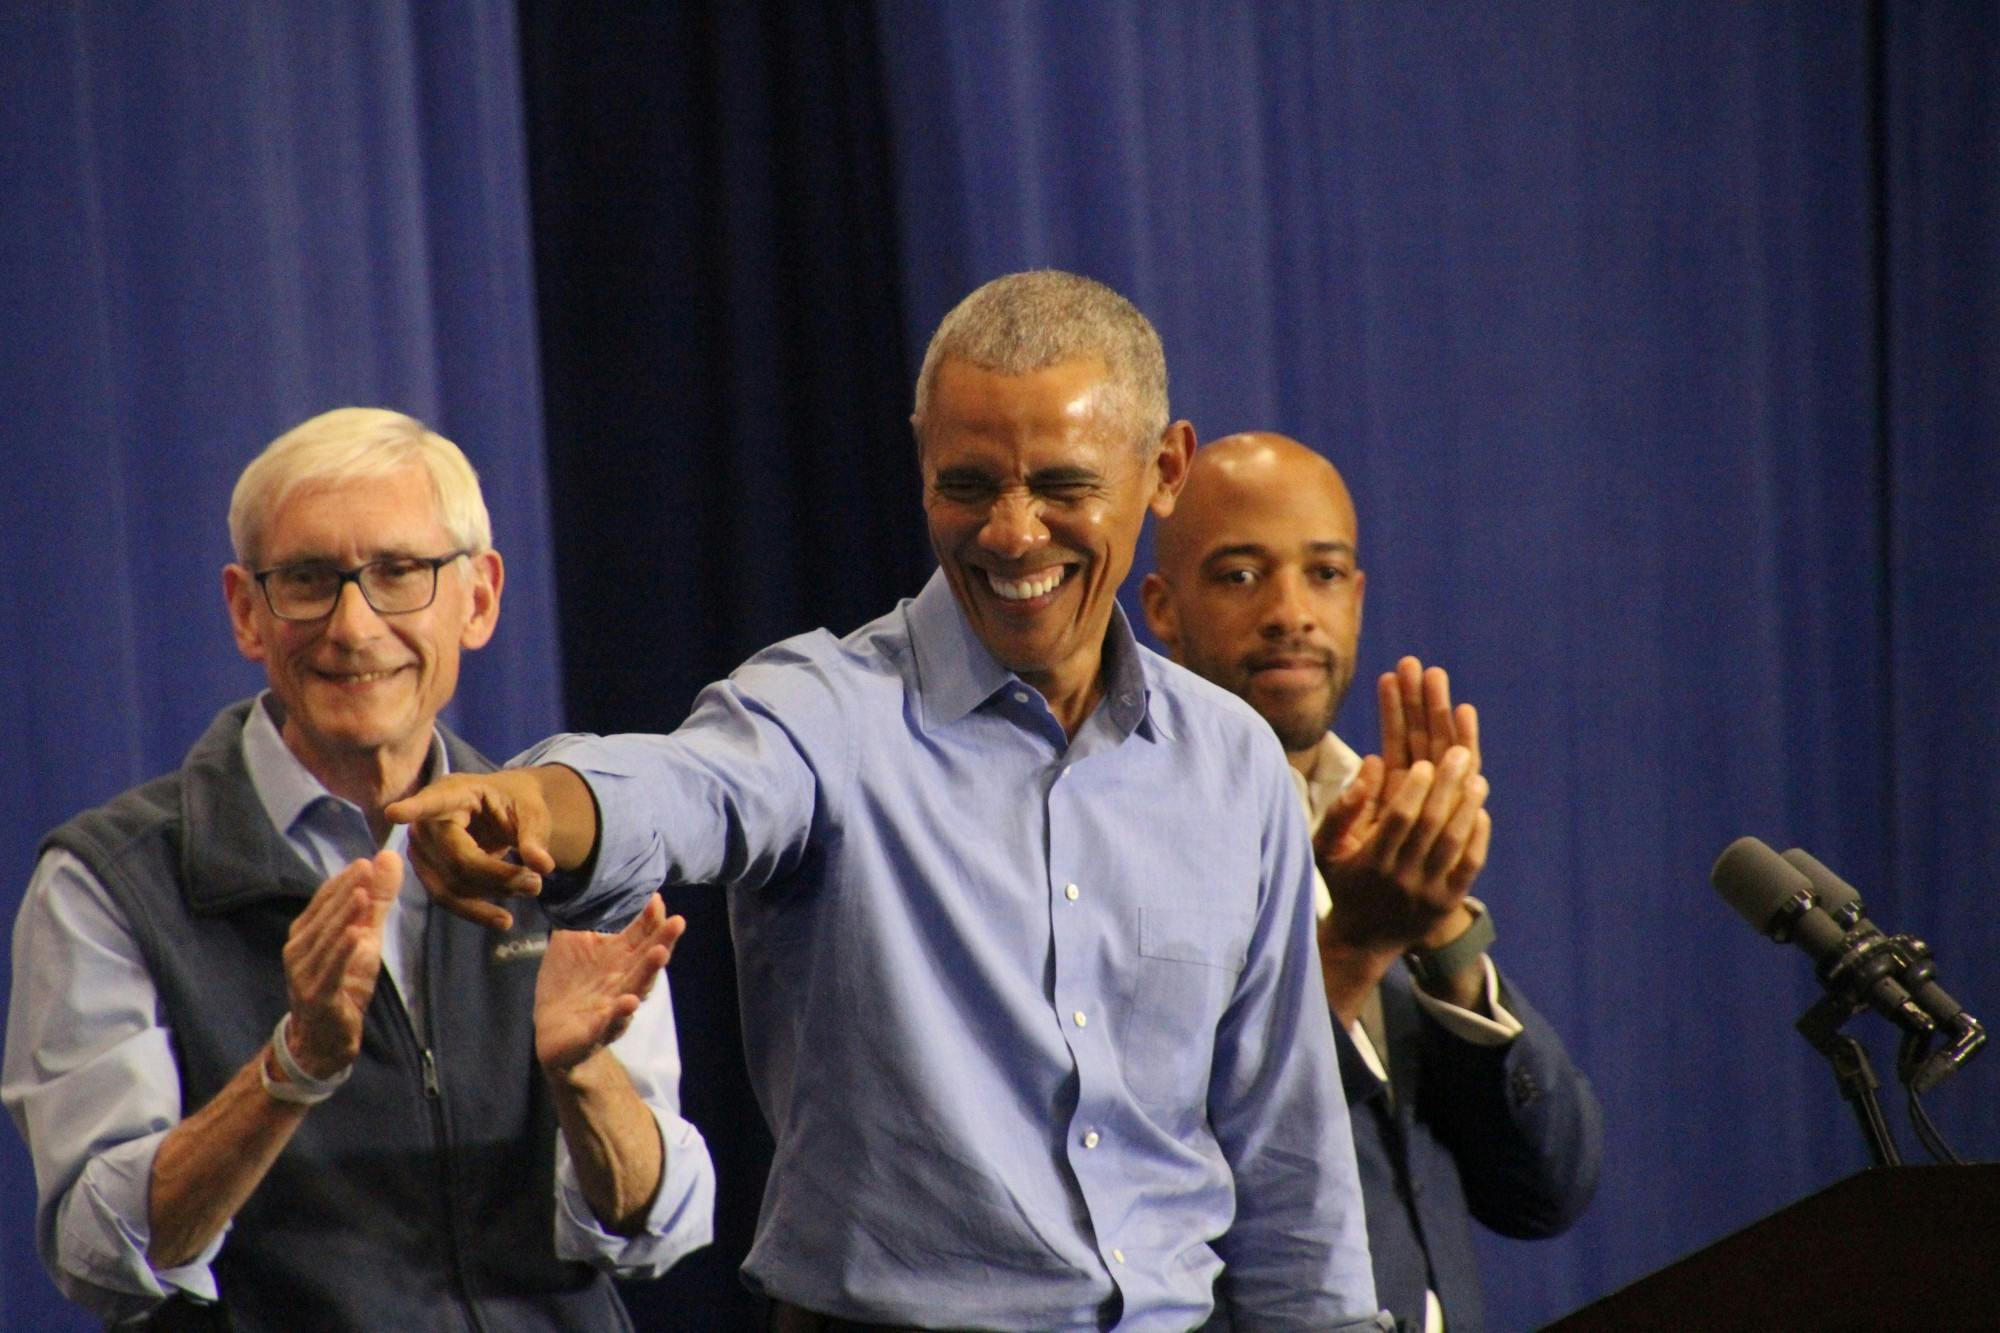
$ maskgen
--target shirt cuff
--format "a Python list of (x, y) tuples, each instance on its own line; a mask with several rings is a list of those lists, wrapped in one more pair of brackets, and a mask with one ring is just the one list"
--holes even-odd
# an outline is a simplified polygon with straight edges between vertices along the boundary
[(168, 1131), (164, 1130), (113, 1146), (92, 1158), (71, 1190), (59, 1220), (62, 1288), (67, 1296), (111, 1321), (134, 1318), (179, 1293), (210, 1303), (219, 1297), (211, 1266), (230, 1228), (227, 1222), (203, 1250), (186, 1264), (157, 1270), (150, 1262), (149, 1196), (153, 1164), (159, 1145)]
[(627, 1278), (656, 1278), (688, 1253), (711, 1242), (715, 1185), (709, 1154), (697, 1129), (677, 1115), (649, 1104), (660, 1131), (666, 1167), (642, 1230), (631, 1237), (610, 1233), (601, 1225), (580, 1186), (566, 1143), (558, 1133), (556, 1152), (555, 1250), (560, 1259), (588, 1263)]
[(597, 809), (598, 826), (589, 875), (563, 872), (546, 877), (540, 903), (551, 919), (564, 928), (601, 929), (622, 926), (645, 902), (633, 886), (658, 886), (668, 870), (657, 822), (633, 813), (645, 809), (656, 782), (634, 771), (617, 745), (622, 738), (606, 738), (584, 733), (567, 733), (547, 738), (509, 761), (508, 768), (558, 764), (569, 768), (583, 780)]
[(1472, 1044), (1484, 1046), (1501, 1046), (1510, 1042), (1522, 1032), (1524, 1026), (1501, 1004), (1497, 970), (1490, 957), (1482, 955), (1478, 961), (1484, 972), (1483, 990), (1490, 1017), (1468, 1010), (1436, 997), (1419, 986), (1413, 986), (1412, 991), (1419, 1006), (1451, 1034)]

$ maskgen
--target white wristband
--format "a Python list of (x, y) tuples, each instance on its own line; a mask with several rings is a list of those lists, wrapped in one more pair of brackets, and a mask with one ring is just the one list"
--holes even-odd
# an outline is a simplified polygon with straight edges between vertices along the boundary
[(327, 1099), (346, 1082), (352, 1072), (351, 1065), (328, 1078), (321, 1079), (310, 1076), (299, 1066), (289, 1050), (288, 1037), (290, 1014), (288, 1010), (276, 1023), (270, 1042), (273, 1055), (284, 1077), (284, 1081), (275, 1080), (270, 1076), (268, 1063), (260, 1060), (259, 1069), (264, 1091), (275, 1100), (305, 1106), (314, 1105)]

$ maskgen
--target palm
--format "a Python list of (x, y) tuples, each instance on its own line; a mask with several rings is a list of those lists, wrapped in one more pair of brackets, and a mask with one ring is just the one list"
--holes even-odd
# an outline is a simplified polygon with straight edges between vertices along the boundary
[(664, 967), (685, 922), (679, 917), (667, 918), (656, 894), (639, 917), (617, 934), (561, 930), (553, 931), (538, 974), (535, 999), (536, 1050), (538, 1059), (547, 1068), (568, 1069), (618, 1038)]

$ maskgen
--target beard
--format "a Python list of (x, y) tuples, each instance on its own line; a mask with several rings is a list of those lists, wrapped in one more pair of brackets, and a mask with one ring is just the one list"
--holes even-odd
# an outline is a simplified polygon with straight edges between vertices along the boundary
[(1301, 752), (1316, 747), (1331, 728), (1344, 694), (1344, 687), (1327, 691), (1323, 706), (1313, 707), (1306, 699), (1287, 704), (1245, 696), (1271, 726), (1287, 753)]
[(1331, 728), (1351, 680), (1353, 667), (1328, 654), (1326, 683), (1323, 691), (1277, 695), (1268, 694), (1257, 689), (1252, 668), (1246, 666), (1241, 669), (1241, 685), (1233, 689), (1256, 709), (1271, 727), (1288, 753), (1296, 753), (1316, 747)]
[[(1300, 644), (1266, 645), (1236, 661), (1225, 662), (1210, 658), (1183, 643), (1184, 665), (1248, 702), (1273, 729), (1286, 752), (1295, 753), (1315, 747), (1329, 730), (1351, 683), (1355, 662), (1324, 646)], [(1319, 688), (1303, 691), (1270, 691), (1259, 686), (1258, 673), (1280, 659), (1318, 664), (1323, 670), (1323, 683)]]

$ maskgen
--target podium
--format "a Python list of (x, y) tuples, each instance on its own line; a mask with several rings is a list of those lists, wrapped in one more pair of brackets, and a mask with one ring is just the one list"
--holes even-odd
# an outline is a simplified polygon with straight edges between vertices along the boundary
[(1730, 1329), (1762, 1333), (1880, 1333), (1884, 1330), (2000, 1330), (2000, 1165), (1875, 1167), (1849, 1177), (1549, 1325), (1545, 1333), (1722, 1333)]

